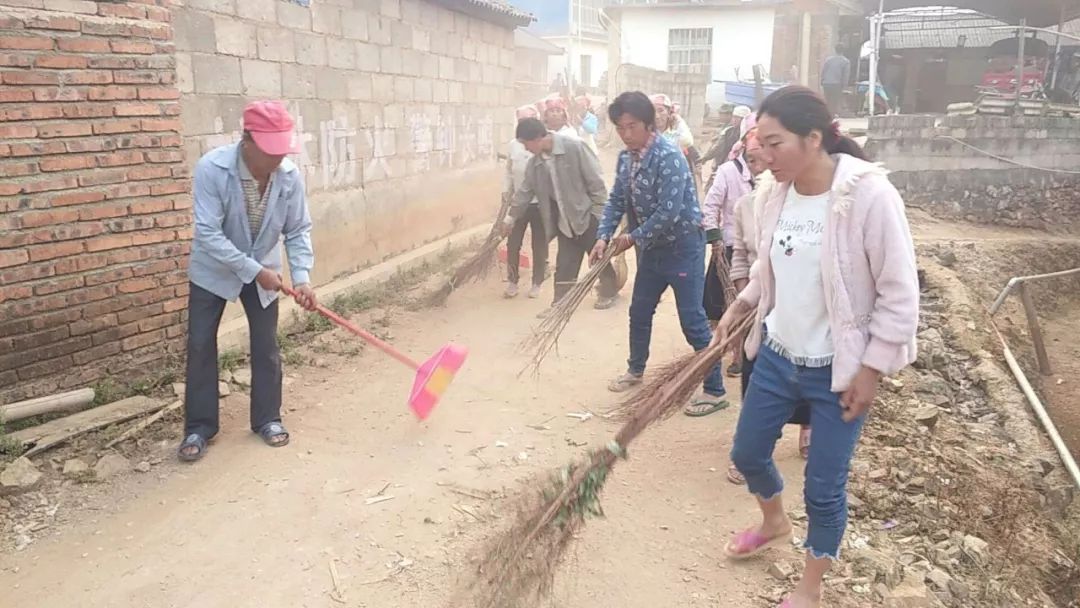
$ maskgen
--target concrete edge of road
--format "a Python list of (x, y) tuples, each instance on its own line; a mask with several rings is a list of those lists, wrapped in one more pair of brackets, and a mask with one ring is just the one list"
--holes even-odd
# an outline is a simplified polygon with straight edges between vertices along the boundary
[[(337, 279), (317, 288), (317, 294), (321, 302), (327, 302), (340, 293), (373, 290), (390, 280), (396, 273), (409, 270), (438, 259), (447, 249), (465, 246), (474, 239), (487, 235), (491, 225), (487, 223), (450, 235), (347, 276)], [(219, 350), (238, 349), (246, 352), (249, 346), (247, 321), (237, 303), (229, 305), (237, 310), (231, 318), (228, 311), (218, 330)], [(285, 325), (300, 309), (291, 298), (282, 298), (279, 313), (279, 324)]]

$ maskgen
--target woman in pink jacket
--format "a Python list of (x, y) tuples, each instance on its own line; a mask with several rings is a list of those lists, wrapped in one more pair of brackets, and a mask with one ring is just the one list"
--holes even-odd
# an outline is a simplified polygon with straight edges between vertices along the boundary
[(761, 523), (735, 536), (725, 549), (730, 559), (748, 559), (770, 546), (787, 542), (793, 531), (782, 499), (783, 483), (772, 457), (776, 441), (799, 401), (809, 401), (814, 438), (809, 448), (804, 495), (808, 517), (805, 572), (793, 593), (781, 604), (782, 608), (819, 607), (823, 576), (838, 557), (847, 519), (846, 488), (851, 458), (882, 376), (896, 373), (915, 360), (919, 296), (914, 249), (902, 200), (882, 168), (867, 161), (857, 143), (841, 135), (823, 99), (809, 88), (790, 86), (773, 93), (762, 105), (757, 128), (774, 181), (759, 218), (760, 245), (749, 283), (718, 325), (717, 340), (729, 335), (738, 319), (752, 312), (754, 320), (744, 347), (755, 365), (737, 427), (731, 458), (756, 498), (762, 514)]

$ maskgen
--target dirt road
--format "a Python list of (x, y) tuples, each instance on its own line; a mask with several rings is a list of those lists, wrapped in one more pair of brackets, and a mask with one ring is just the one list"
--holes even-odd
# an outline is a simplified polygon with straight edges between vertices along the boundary
[[(164, 463), (148, 475), (133, 475), (95, 490), (80, 503), (63, 503), (55, 533), (19, 553), (0, 555), (1, 606), (8, 607), (353, 607), (381, 608), (443, 605), (484, 535), (498, 528), (510, 501), (484, 498), (487, 492), (513, 491), (521, 482), (559, 466), (615, 433), (616, 424), (597, 418), (584, 422), (565, 416), (570, 412), (603, 412), (617, 401), (604, 387), (608, 379), (624, 369), (627, 299), (610, 312), (582, 309), (539, 379), (515, 377), (526, 361), (513, 350), (547, 300), (503, 300), (494, 281), (454, 294), (447, 309), (413, 313), (393, 310), (392, 339), (408, 352), (424, 355), (449, 338), (471, 347), (471, 358), (436, 413), (424, 424), (417, 423), (403, 405), (411, 374), (370, 350), (351, 357), (326, 356), (326, 366), (287, 369), (287, 421), (294, 441), (278, 451), (264, 446), (247, 430), (246, 395), (227, 399), (222, 432), (203, 462), (188, 467), (174, 463), (172, 442), (159, 446)], [(755, 519), (751, 498), (723, 478), (737, 408), (700, 420), (678, 417), (647, 433), (610, 480), (603, 500), (609, 519), (591, 522), (561, 574), (551, 606), (690, 607), (743, 607), (763, 604), (758, 595), (766, 586), (768, 561), (729, 565), (720, 557), (728, 535)], [(671, 295), (662, 303), (654, 333), (655, 363), (687, 350), (677, 326)], [(801, 465), (790, 432), (777, 451), (795, 498), (801, 491)], [(334, 562), (340, 593), (336, 596), (329, 563)], [(393, 499), (366, 505), (379, 494)], [(737, 396), (737, 381), (729, 381), (729, 391)], [(336, 331), (334, 340), (352, 340)]]

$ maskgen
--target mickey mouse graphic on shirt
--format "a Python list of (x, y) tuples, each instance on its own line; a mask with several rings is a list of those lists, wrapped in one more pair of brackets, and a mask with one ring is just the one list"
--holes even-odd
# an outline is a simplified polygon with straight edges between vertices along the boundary
[(783, 249), (785, 255), (791, 257), (794, 253), (794, 240), (792, 236), (788, 235), (787, 237), (780, 239), (778, 243)]

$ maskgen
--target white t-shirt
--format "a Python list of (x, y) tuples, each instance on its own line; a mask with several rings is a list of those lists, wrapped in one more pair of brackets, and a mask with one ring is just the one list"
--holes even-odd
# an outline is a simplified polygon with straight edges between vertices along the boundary
[(776, 287), (775, 306), (766, 318), (767, 342), (768, 346), (797, 365), (809, 367), (824, 367), (831, 364), (834, 351), (821, 269), (822, 243), (830, 200), (829, 193), (815, 196), (798, 195), (793, 185), (789, 189), (769, 251)]

